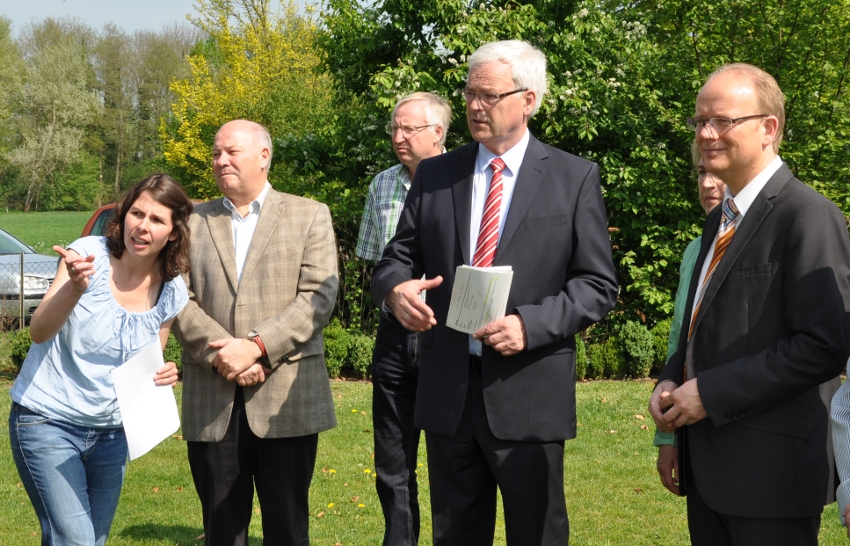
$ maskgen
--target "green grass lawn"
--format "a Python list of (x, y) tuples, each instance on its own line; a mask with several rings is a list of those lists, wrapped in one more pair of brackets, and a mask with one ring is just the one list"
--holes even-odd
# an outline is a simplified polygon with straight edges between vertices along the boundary
[(60, 212), (16, 213), (0, 213), (0, 228), (4, 229), (31, 246), (38, 252), (50, 255), (56, 254), (51, 250), (53, 245), (67, 246), (79, 237), (92, 212)]
[[(655, 470), (655, 449), (651, 444), (653, 427), (645, 409), (652, 383), (603, 381), (578, 384), (578, 438), (567, 443), (565, 458), (565, 489), (571, 524), (571, 545), (682, 545), (688, 542), (684, 500), (670, 495), (661, 485)], [(319, 450), (311, 492), (311, 544), (322, 546), (378, 545), (384, 529), (375, 489), (372, 450), (371, 385), (363, 382), (331, 382), (340, 426), (320, 435)], [(184, 442), (172, 437), (143, 457), (131, 463), (108, 545), (199, 545), (202, 532), (200, 510), (187, 463)], [(0, 439), (0, 545), (39, 545), (39, 527), (12, 462), (6, 432)], [(847, 543), (833, 504), (824, 512), (820, 545), (837, 545)], [(430, 510), (426, 466), (419, 469), (423, 519), (421, 544), (431, 544)], [(251, 545), (260, 545), (262, 534), (257, 503), (251, 529)], [(504, 544), (503, 520), (499, 518), (496, 544)], [(8, 402), (1, 402), (0, 419), (8, 421)], [(425, 465), (424, 439), (420, 451), (420, 460)], [(6, 383), (2, 388), (4, 397), (9, 387)]]

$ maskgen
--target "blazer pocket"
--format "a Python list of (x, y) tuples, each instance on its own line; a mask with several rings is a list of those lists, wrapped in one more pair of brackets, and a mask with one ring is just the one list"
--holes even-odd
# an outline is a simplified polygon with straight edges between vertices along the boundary
[(560, 215), (539, 217), (530, 217), (525, 219), (525, 229), (533, 229), (552, 225), (565, 224), (568, 217), (564, 214)]
[(771, 263), (733, 268), (728, 272), (727, 278), (740, 277), (754, 276), (770, 274), (772, 267)]
[(809, 440), (812, 432), (812, 426), (811, 422), (808, 418), (797, 415), (775, 411), (767, 411), (739, 421), (740, 425), (749, 428), (781, 435), (789, 436), (804, 440)]

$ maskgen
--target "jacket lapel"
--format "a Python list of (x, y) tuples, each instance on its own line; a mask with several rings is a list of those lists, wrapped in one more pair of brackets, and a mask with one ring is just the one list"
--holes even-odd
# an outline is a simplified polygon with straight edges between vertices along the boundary
[(208, 228), (226, 276), (235, 293), (238, 284), (238, 277), (235, 264), (235, 252), (232, 227), (231, 214), (224, 205), (223, 198), (217, 201), (206, 218)]
[(471, 264), (470, 235), (470, 229), (473, 185), (475, 164), (479, 144), (474, 143), (457, 150), (457, 159), (452, 168), (451, 178), (455, 222), (464, 264)]
[(498, 265), (498, 261), (503, 249), (507, 248), (509, 242), (524, 218), (542, 183), (546, 167), (544, 160), (548, 158), (548, 154), (542, 144), (531, 135), (520, 169), (519, 176), (516, 181), (503, 231), (497, 248), (494, 265)]
[[(759, 194), (755, 198), (746, 215), (737, 229), (726, 251), (717, 267), (707, 288), (701, 307), (701, 311), (697, 319), (697, 327), (703, 315), (703, 311), (708, 308), (731, 270), (770, 211), (773, 207), (771, 200), (776, 197), (792, 175), (785, 164), (774, 174)], [(716, 230), (711, 245), (715, 244)]]
[(259, 214), (258, 222), (253, 235), (242, 274), (242, 279), (247, 279), (264, 253), (265, 246), (275, 232), (275, 230), (283, 216), (283, 211), (285, 207), (282, 196), (272, 188), (268, 193)]

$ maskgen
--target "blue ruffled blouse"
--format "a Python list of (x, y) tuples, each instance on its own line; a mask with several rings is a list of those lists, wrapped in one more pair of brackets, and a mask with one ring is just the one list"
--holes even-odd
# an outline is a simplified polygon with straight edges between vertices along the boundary
[(165, 282), (155, 307), (146, 312), (129, 312), (116, 302), (111, 291), (109, 254), (105, 237), (86, 237), (77, 240), (68, 247), (82, 256), (95, 255), (95, 274), (90, 277), (89, 285), (58, 334), (51, 339), (39, 344), (33, 343), (19, 375), (10, 392), (12, 399), (20, 405), (50, 418), (82, 426), (101, 427), (120, 427), (122, 423), (110, 371), (132, 357), (142, 348), (157, 340), (161, 325), (176, 316), (188, 301), (188, 291), (181, 276)]

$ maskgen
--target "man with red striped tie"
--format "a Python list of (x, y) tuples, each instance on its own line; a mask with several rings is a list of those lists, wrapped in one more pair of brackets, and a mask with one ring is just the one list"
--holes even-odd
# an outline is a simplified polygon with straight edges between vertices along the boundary
[[(497, 489), (503, 498), (507, 544), (568, 545), (569, 529), (564, 492), (564, 440), (575, 437), (575, 334), (605, 316), (615, 303), (617, 288), (597, 165), (539, 142), (527, 131), (528, 120), (537, 112), (546, 88), (546, 56), (523, 41), (486, 43), (470, 56), (468, 77), (464, 90), (468, 124), (474, 142), (443, 155), (423, 160), (418, 166), (395, 234), (372, 273), (372, 296), (378, 306), (388, 306), (406, 329), (423, 333), (414, 424), (425, 430), (435, 545), (492, 545), (495, 525)], [(512, 266), (513, 278), (505, 316), (469, 336), (445, 326), (457, 266)], [(421, 290), (428, 290), (427, 304), (418, 297)]]
[(818, 386), (837, 377), (850, 353), (850, 245), (843, 215), (834, 204), (796, 178), (778, 155), (785, 119), (783, 94), (773, 77), (757, 67), (744, 64), (723, 65), (709, 77), (697, 96), (694, 117), (685, 121), (695, 133), (705, 169), (727, 184), (724, 203), (708, 214), (689, 292), (678, 349), (668, 361), (650, 400), (650, 411), (660, 431), (678, 433), (680, 489), (687, 497), (688, 523), (692, 544), (699, 546), (749, 545), (790, 546), (817, 545), (821, 512), (828, 497), (831, 468), (827, 447), (828, 411)]

